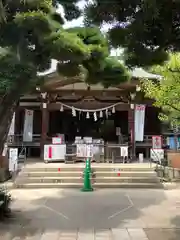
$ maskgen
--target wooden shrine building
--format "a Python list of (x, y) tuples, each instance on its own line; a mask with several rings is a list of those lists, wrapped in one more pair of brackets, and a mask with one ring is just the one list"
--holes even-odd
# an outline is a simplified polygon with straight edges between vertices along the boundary
[[(138, 156), (139, 153), (143, 153), (146, 158), (150, 158), (150, 149), (152, 146), (152, 135), (162, 135), (162, 125), (158, 118), (159, 110), (152, 106), (152, 101), (145, 99), (143, 93), (137, 87), (140, 78), (157, 78), (157, 76), (147, 73), (140, 69), (133, 72), (133, 76), (131, 82), (125, 83), (118, 86), (105, 89), (100, 85), (94, 85), (90, 86), (76, 78), (69, 80), (63, 79), (55, 73), (49, 74), (42, 89), (37, 88), (35, 92), (26, 95), (21, 98), (15, 114), (15, 123), (14, 134), (9, 142), (9, 146), (18, 146), (20, 152), (23, 147), (27, 148), (29, 157), (39, 157), (43, 153), (44, 145), (52, 142), (52, 137), (63, 134), (65, 143), (73, 143), (76, 136), (86, 136), (98, 139), (102, 138), (106, 144), (128, 144), (129, 148), (129, 154), (133, 157)], [(141, 104), (145, 105), (144, 135), (142, 142), (136, 141), (134, 133), (135, 129), (135, 104)], [(25, 109), (33, 111), (32, 141), (23, 142)]]

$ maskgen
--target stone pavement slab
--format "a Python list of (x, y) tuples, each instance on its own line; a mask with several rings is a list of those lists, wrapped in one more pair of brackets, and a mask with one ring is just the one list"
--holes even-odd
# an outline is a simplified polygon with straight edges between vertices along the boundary
[(115, 240), (121, 240), (119, 239), (124, 240), (129, 240), (130, 238), (129, 234), (127, 230), (128, 229), (112, 229), (112, 239)]
[(77, 239), (80, 240), (94, 240), (94, 229), (86, 230), (79, 229)]
[(169, 191), (159, 190), (136, 189), (120, 190), (116, 189), (108, 190), (99, 190), (92, 193), (83, 193), (77, 190), (61, 190), (57, 189), (45, 190), (12, 190), (12, 198), (13, 196), (12, 208), (13, 218), (4, 223), (0, 223), (0, 240), (44, 240), (49, 239), (56, 240), (157, 240), (180, 240), (180, 190), (173, 190)]
[(148, 240), (147, 236), (143, 229), (139, 228), (135, 229), (128, 229), (128, 234), (129, 232), (130, 239), (135, 240)]
[(56, 230), (55, 231), (43, 230), (35, 232), (32, 231), (32, 236), (29, 231), (31, 229), (28, 227), (26, 228), (21, 228), (23, 229), (18, 228), (19, 231), (16, 231), (16, 235), (13, 231), (4, 233), (0, 235), (0, 240), (179, 240), (180, 238), (180, 229), (139, 229), (141, 228), (135, 229), (110, 229), (98, 230), (90, 229), (86, 231), (80, 230), (77, 229), (72, 231)]
[(158, 228), (154, 229), (150, 228), (151, 229), (144, 229), (144, 231), (145, 231), (148, 238), (148, 240), (158, 239), (159, 240), (179, 240), (180, 238), (180, 229), (156, 229)]

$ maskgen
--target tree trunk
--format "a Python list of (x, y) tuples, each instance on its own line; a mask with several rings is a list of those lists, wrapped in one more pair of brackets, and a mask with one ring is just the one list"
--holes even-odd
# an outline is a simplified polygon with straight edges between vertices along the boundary
[(0, 154), (1, 156), (4, 148), (4, 145), (7, 139), (7, 137), (9, 130), (10, 125), (12, 120), (13, 114), (15, 110), (17, 101), (19, 97), (19, 94), (16, 94), (18, 93), (13, 91), (7, 95), (3, 100), (0, 105)]

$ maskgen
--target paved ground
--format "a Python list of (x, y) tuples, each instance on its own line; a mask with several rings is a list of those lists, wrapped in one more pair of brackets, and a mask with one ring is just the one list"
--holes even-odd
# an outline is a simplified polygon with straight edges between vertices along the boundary
[(13, 190), (12, 193), (14, 200), (12, 206), (13, 214), (12, 219), (0, 224), (0, 240), (50, 240), (117, 240), (180, 240), (180, 189), (170, 190), (166, 191), (162, 190), (140, 190), (136, 189), (120, 190), (99, 190), (92, 193), (83, 193), (77, 190), (60, 190), (52, 189), (44, 190), (41, 189), (37, 190)]

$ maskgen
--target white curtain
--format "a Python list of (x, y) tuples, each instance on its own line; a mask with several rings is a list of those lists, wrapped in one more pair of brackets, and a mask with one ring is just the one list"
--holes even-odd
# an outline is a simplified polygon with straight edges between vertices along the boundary
[(13, 116), (9, 130), (8, 136), (13, 136), (15, 132), (15, 114), (14, 112)]
[(33, 138), (33, 119), (34, 111), (32, 110), (27, 110), (26, 108), (25, 113), (24, 125), (23, 140), (25, 142), (32, 142)]
[(144, 138), (144, 131), (145, 115), (145, 105), (135, 105), (135, 141), (137, 141), (142, 142)]

